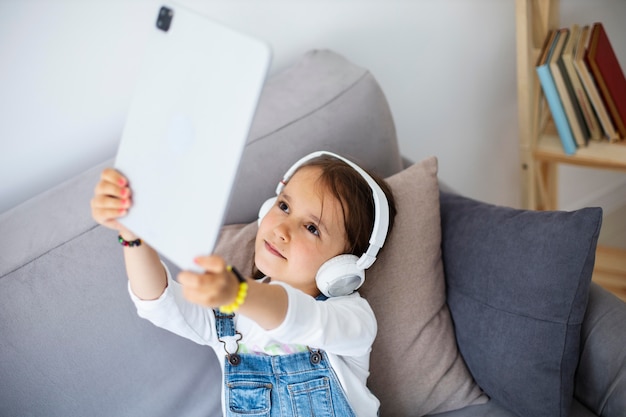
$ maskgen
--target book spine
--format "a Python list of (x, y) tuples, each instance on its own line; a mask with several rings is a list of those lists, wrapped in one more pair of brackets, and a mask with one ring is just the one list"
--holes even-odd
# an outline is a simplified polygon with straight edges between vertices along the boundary
[(557, 83), (557, 91), (559, 91), (561, 100), (562, 102), (576, 141), (579, 146), (586, 146), (590, 137), (590, 133), (585, 121), (579, 105), (568, 73), (562, 57), (557, 61), (557, 68), (558, 74), (553, 74), (556, 82), (556, 77), (561, 77), (561, 88), (559, 89)]
[[(602, 131), (587, 95), (583, 88), (581, 78), (575, 68), (575, 61), (581, 42), (583, 30), (577, 25), (572, 26), (572, 46), (567, 52), (563, 54), (563, 61), (569, 77), (575, 98), (578, 103), (579, 107), (589, 134), (589, 138), (597, 141), (602, 138)], [(588, 26), (585, 28), (588, 30)]]
[(596, 75), (596, 79), (604, 97), (615, 124), (622, 138), (626, 138), (626, 79), (613, 49), (611, 43), (605, 30), (601, 23), (596, 23), (593, 28), (592, 37), (595, 48), (592, 61), (592, 70)]
[(585, 91), (593, 108), (601, 126), (605, 136), (611, 142), (619, 140), (619, 136), (606, 109), (591, 73), (584, 56), (574, 61), (574, 66), (579, 76)]
[(549, 69), (547, 65), (543, 65), (535, 68), (547, 101), (563, 147), (566, 154), (571, 155), (575, 154), (577, 147), (565, 114), (564, 109)]

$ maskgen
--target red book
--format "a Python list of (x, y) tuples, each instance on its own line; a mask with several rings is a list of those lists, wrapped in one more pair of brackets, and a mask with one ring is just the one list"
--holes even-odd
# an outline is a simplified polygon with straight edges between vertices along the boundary
[(586, 57), (587, 62), (601, 93), (604, 102), (622, 139), (626, 138), (626, 79), (611, 45), (608, 37), (601, 23), (594, 23)]

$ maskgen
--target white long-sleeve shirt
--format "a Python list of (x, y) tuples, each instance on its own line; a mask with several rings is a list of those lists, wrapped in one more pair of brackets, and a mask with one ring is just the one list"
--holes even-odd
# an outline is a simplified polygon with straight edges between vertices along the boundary
[[(267, 331), (245, 316), (237, 314), (234, 319), (236, 328), (243, 336), (239, 343), (239, 353), (252, 353), (278, 355), (307, 351), (307, 347), (324, 350), (347, 396), (349, 402), (357, 416), (377, 416), (379, 401), (365, 385), (369, 374), (369, 360), (371, 349), (377, 330), (377, 323), (373, 312), (367, 301), (356, 292), (348, 296), (331, 298), (322, 302), (283, 283), (273, 282), (269, 285), (281, 285), (288, 293), (288, 312), (280, 327)], [(224, 347), (217, 339), (213, 310), (189, 302), (183, 298), (181, 285), (172, 279), (166, 267), (168, 284), (163, 294), (156, 300), (142, 300), (134, 295), (129, 285), (129, 292), (140, 317), (147, 319), (157, 326), (189, 339), (199, 344), (211, 346), (221, 359), (225, 354)], [(223, 375), (224, 361), (220, 360)], [(222, 395), (222, 407), (224, 410), (224, 395)], [(230, 353), (236, 350), (231, 347)]]

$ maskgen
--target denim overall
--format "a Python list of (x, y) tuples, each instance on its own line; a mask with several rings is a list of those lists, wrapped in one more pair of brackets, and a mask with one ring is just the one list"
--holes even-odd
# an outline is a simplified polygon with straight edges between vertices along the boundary
[(224, 345), (226, 352), (224, 371), (224, 396), (226, 416), (265, 416), (269, 417), (314, 416), (342, 416), (351, 417), (355, 415), (336, 376), (329, 363), (326, 353), (319, 350), (282, 355), (267, 355), (228, 353), (223, 337), (238, 336), (237, 345), (242, 336), (235, 329), (233, 315), (227, 315), (215, 310), (217, 337)]

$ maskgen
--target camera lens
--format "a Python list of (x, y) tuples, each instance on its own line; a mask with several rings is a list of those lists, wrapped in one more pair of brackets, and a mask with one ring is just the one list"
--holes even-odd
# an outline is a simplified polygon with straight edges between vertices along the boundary
[(156, 26), (161, 30), (167, 32), (170, 28), (174, 13), (173, 10), (166, 7), (161, 7), (159, 14), (157, 18)]

